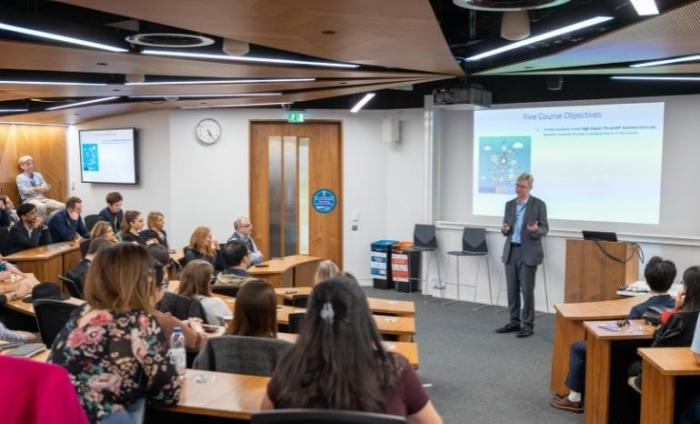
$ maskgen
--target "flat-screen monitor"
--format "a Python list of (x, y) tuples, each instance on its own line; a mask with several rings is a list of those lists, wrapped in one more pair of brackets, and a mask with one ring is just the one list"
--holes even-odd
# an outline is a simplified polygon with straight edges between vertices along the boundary
[(608, 232), (590, 231), (583, 230), (582, 232), (584, 240), (600, 240), (607, 241), (616, 242), (618, 241), (616, 233), (612, 232)]
[(125, 128), (123, 129), (84, 130), (79, 131), (81, 178), (84, 183), (138, 184), (137, 148), (134, 128)]

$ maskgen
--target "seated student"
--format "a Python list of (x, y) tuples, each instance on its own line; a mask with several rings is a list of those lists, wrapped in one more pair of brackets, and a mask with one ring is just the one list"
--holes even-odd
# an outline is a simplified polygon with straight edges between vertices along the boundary
[(153, 240), (145, 241), (140, 237), (140, 232), (144, 224), (142, 216), (139, 211), (132, 211), (130, 210), (125, 213), (121, 228), (121, 232), (119, 234), (122, 242), (135, 243), (145, 247), (145, 246), (156, 243)]
[[(12, 273), (8, 271), (2, 271), (0, 274), (0, 306), (13, 300), (22, 298), (31, 293), (31, 285), (20, 282), (11, 282), (11, 277)], [(9, 329), (0, 321), (0, 340), (15, 343), (29, 343), (37, 341), (37, 337), (32, 333), (21, 331), (14, 331)]]
[(73, 196), (68, 198), (65, 205), (65, 209), (57, 212), (50, 218), (48, 225), (52, 243), (76, 240), (78, 236), (85, 238), (89, 238), (89, 233), (80, 215), (82, 208), (82, 200), (77, 197)]
[(383, 346), (364, 293), (355, 280), (345, 276), (336, 276), (315, 286), (311, 294), (303, 327), (295, 344), (280, 361), (269, 383), (260, 409), (309, 408), (345, 410), (382, 413), (407, 417), (409, 423), (443, 423), (415, 372), (405, 357), (386, 351)]
[(81, 256), (85, 257), (89, 248), (91, 241), (97, 239), (102, 238), (106, 240), (109, 244), (113, 244), (118, 242), (116, 236), (111, 227), (109, 223), (104, 221), (97, 221), (93, 227), (90, 233), (90, 238), (86, 240), (81, 241), (80, 246), (81, 252)]
[(251, 255), (252, 264), (257, 264), (263, 262), (263, 254), (258, 249), (252, 237), (253, 224), (245, 217), (239, 217), (234, 222), (234, 232), (231, 237), (227, 241), (227, 243), (235, 240), (239, 240), (245, 243)]
[(19, 216), (18, 216), (14, 205), (9, 197), (5, 195), (0, 195), (0, 227), (8, 227), (15, 224), (20, 221)]
[(99, 219), (108, 223), (114, 232), (118, 232), (120, 230), (123, 218), (122, 201), (122, 195), (118, 192), (111, 192), (106, 195), (106, 199), (107, 206), (99, 212)]
[(325, 260), (320, 262), (316, 271), (314, 278), (314, 285), (318, 284), (341, 273), (341, 272), (337, 265), (333, 261), (329, 260)]
[(39, 172), (35, 172), (33, 158), (28, 155), (23, 155), (18, 160), (18, 164), (23, 171), (16, 178), (16, 182), (21, 201), (20, 203), (30, 202), (36, 205), (41, 216), (46, 219), (48, 209), (57, 210), (63, 209), (64, 205), (60, 202), (51, 198), (47, 198), (44, 194), (50, 190), (50, 186)]
[[(190, 318), (182, 320), (174, 316), (169, 312), (164, 312), (158, 308), (152, 312), (164, 333), (168, 341), (175, 327), (181, 327), (184, 336), (186, 348), (191, 351), (199, 351), (207, 340), (207, 336), (202, 327), (202, 320), (198, 318)], [(165, 277), (165, 270), (163, 266), (160, 262), (154, 261), (155, 277), (157, 282), (154, 300), (156, 305), (163, 300), (165, 295), (178, 296), (167, 292), (168, 281)]]
[(76, 283), (80, 291), (84, 293), (84, 281), (90, 265), (98, 251), (104, 247), (113, 244), (103, 238), (96, 238), (91, 241), (86, 255), (82, 258), (80, 262), (67, 272), (65, 276)]
[(133, 403), (145, 398), (147, 403), (173, 404), (178, 401), (180, 393), (180, 381), (174, 364), (169, 353), (167, 339), (153, 314), (157, 292), (151, 260), (143, 247), (123, 243), (104, 247), (95, 257), (86, 277), (85, 292), (86, 303), (80, 306), (72, 315), (53, 343), (48, 362), (59, 364), (66, 368), (88, 418), (93, 423), (102, 422), (113, 414), (121, 413)]
[(194, 361), (193, 368), (216, 371), (269, 376), (274, 370), (282, 355), (290, 349), (293, 344), (287, 341), (277, 339), (277, 297), (272, 286), (263, 279), (255, 279), (246, 283), (240, 290), (237, 296), (233, 320), (227, 330), (226, 335), (236, 337), (216, 337), (209, 340), (207, 344)]
[(214, 286), (231, 286), (240, 287), (252, 278), (247, 271), (251, 264), (252, 260), (248, 249), (244, 242), (235, 240), (226, 244), (223, 249), (222, 255), (226, 269), (217, 274)]
[[(673, 307), (675, 303), (672, 297), (667, 293), (673, 283), (676, 275), (676, 268), (673, 262), (654, 256), (646, 265), (644, 273), (645, 279), (651, 290), (650, 297), (645, 301), (633, 307), (629, 314), (628, 319), (639, 319), (648, 308), (653, 306), (668, 307)], [(561, 397), (556, 397), (550, 401), (550, 405), (558, 409), (576, 412), (583, 412), (582, 394), (584, 390), (585, 374), (586, 341), (577, 341), (571, 345), (570, 354), (569, 369), (566, 381), (566, 385), (570, 390), (569, 394)]]
[(154, 239), (160, 244), (168, 248), (167, 234), (164, 229), (165, 220), (163, 213), (156, 211), (148, 213), (147, 220), (147, 229), (145, 229), (140, 232), (140, 237), (146, 241)]
[(210, 291), (210, 287), (213, 271), (213, 267), (209, 262), (202, 260), (195, 260), (188, 263), (184, 268), (180, 276), (180, 282), (177, 293), (182, 296), (195, 299), (199, 301), (204, 309), (207, 323), (214, 325), (225, 326), (225, 317), (231, 316), (231, 311), (223, 300), (217, 297), (213, 297)]
[(46, 245), (50, 243), (50, 237), (48, 229), (44, 224), (43, 219), (38, 215), (38, 211), (35, 205), (31, 203), (23, 203), (18, 209), (18, 214), (21, 220), (20, 223), (14, 225), (9, 229), (8, 250), (10, 254), (40, 246)]
[(214, 240), (210, 230), (208, 227), (200, 226), (194, 230), (191, 236), (189, 246), (185, 247), (183, 251), (184, 255), (184, 265), (195, 259), (204, 259), (215, 267), (217, 252), (219, 248), (218, 242)]

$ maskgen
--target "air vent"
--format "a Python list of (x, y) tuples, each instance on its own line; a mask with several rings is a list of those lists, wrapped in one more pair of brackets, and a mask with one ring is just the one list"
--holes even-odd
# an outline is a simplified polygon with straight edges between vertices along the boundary
[(460, 7), (477, 10), (485, 11), (504, 12), (540, 9), (558, 6), (569, 2), (571, 0), (453, 0), (454, 4)]
[(206, 46), (213, 44), (214, 40), (205, 36), (189, 34), (175, 33), (143, 33), (141, 34), (136, 34), (126, 37), (126, 41), (132, 44), (137, 45), (151, 47), (180, 48), (190, 48)]

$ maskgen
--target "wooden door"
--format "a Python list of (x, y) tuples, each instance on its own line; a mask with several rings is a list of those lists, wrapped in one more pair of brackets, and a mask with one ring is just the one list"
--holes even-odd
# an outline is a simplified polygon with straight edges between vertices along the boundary
[[(341, 124), (337, 122), (315, 122), (300, 124), (290, 124), (283, 122), (257, 122), (251, 122), (250, 157), (249, 169), (250, 177), (250, 218), (254, 226), (253, 238), (266, 257), (285, 256), (301, 253), (332, 260), (342, 268), (342, 155)], [(313, 208), (312, 196), (320, 190), (335, 195), (335, 207), (331, 210)]]

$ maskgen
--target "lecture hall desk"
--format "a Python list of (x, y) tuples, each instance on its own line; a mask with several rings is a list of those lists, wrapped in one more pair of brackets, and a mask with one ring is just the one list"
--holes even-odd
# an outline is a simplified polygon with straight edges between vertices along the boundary
[(641, 348), (637, 351), (642, 358), (642, 371), (641, 424), (674, 424), (674, 414), (676, 386), (676, 378), (686, 376), (696, 377), (696, 387), (700, 387), (700, 366), (695, 361), (691, 350), (687, 347), (679, 347), (675, 348)]
[[(367, 297), (370, 311), (376, 314), (388, 315), (405, 316), (411, 317), (415, 315), (415, 303), (411, 301), (401, 301), (397, 300)], [(313, 287), (295, 287), (293, 288), (276, 288), (275, 291), (281, 303), (289, 304), (296, 298), (302, 296), (309, 296)]]
[(26, 273), (33, 273), (38, 280), (42, 282), (53, 282), (60, 284), (59, 275), (63, 275), (78, 263), (81, 259), (81, 255), (79, 243), (72, 241), (68, 242), (53, 243), (48, 245), (30, 249), (19, 252), (6, 256), (4, 259), (13, 263), (22, 271)]
[(586, 337), (586, 332), (583, 325), (584, 321), (620, 319), (626, 317), (633, 306), (646, 300), (647, 296), (638, 296), (606, 301), (575, 303), (563, 303), (555, 305), (556, 314), (554, 332), (550, 387), (552, 392), (559, 395), (566, 395), (569, 391), (565, 384), (569, 363), (569, 353), (571, 344)]
[(260, 266), (254, 266), (248, 269), (248, 272), (254, 277), (266, 279), (274, 288), (287, 287), (309, 286), (313, 280), (316, 270), (322, 258), (318, 257), (303, 255), (293, 255), (281, 258), (264, 261)]
[[(586, 368), (585, 383), (586, 392), (584, 402), (584, 424), (605, 424), (609, 422), (611, 407), (611, 383), (612, 367), (616, 365), (613, 360), (613, 350), (626, 343), (635, 342), (642, 340), (651, 340), (656, 327), (647, 325), (643, 320), (631, 320), (629, 328), (622, 331), (603, 329), (600, 325), (616, 325), (616, 321), (588, 321), (584, 323), (587, 334)], [(631, 357), (630, 362), (635, 358)], [(625, 379), (623, 384), (627, 384)], [(624, 371), (626, 376), (626, 367)]]

